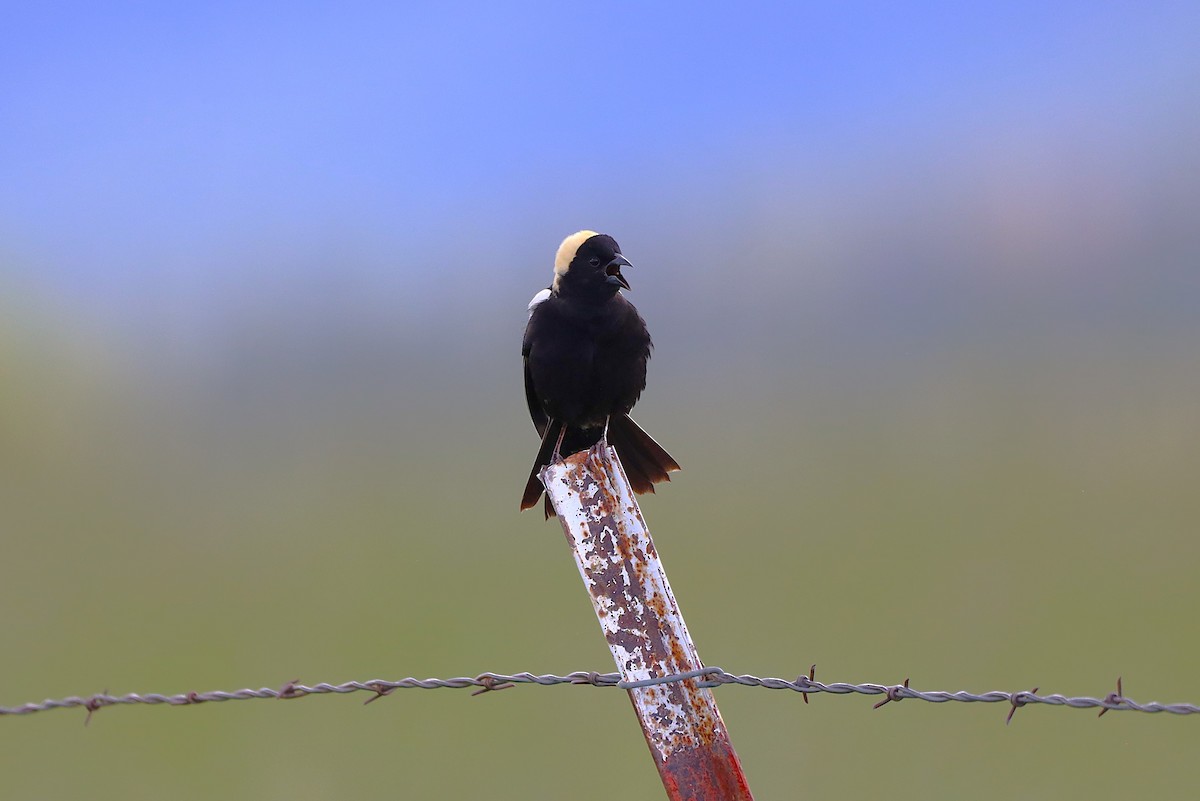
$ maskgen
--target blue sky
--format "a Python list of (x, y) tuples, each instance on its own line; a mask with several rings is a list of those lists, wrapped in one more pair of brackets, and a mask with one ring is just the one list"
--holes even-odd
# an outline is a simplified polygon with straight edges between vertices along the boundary
[(232, 280), (257, 276), (322, 252), (352, 252), (352, 269), (365, 273), (401, 269), (418, 285), (443, 280), (446, 262), (476, 265), (552, 251), (557, 239), (575, 227), (658, 227), (657, 235), (678, 243), (715, 221), (744, 216), (784, 196), (819, 205), (824, 188), (869, 194), (908, 170), (948, 169), (1001, 142), (1053, 161), (1053, 146), (1076, 140), (1119, 170), (1138, 171), (1138, 155), (1185, 122), (1196, 124), (1200, 7), (1193, 3), (1020, 3), (996, 4), (711, 4), (574, 7), (568, 4), (24, 4), (7, 11), (0, 44), (0, 254), (15, 270), (76, 301), (122, 312), (152, 298), (171, 297), (170, 308), (203, 303)]

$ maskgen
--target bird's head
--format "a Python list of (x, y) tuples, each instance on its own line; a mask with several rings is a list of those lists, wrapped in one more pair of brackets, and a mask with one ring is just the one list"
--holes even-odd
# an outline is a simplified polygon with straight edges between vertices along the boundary
[(622, 267), (631, 266), (630, 262), (622, 255), (619, 246), (611, 236), (584, 229), (565, 238), (556, 253), (553, 288), (557, 294), (602, 297), (610, 297), (622, 288), (630, 290), (630, 285), (621, 272)]

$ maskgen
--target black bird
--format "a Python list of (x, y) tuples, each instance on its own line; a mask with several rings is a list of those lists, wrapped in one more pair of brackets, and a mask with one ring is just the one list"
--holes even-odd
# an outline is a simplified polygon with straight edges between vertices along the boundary
[[(522, 347), (526, 396), (531, 418), (542, 440), (521, 501), (521, 510), (533, 507), (544, 490), (537, 474), (553, 460), (584, 450), (605, 439), (615, 448), (635, 493), (654, 492), (654, 483), (669, 480), (669, 472), (681, 469), (676, 461), (628, 416), (646, 386), (646, 364), (653, 346), (644, 321), (619, 290), (631, 288), (620, 268), (631, 266), (612, 237), (585, 229), (565, 238), (556, 254), (553, 284), (533, 297)], [(554, 514), (548, 497), (544, 508), (547, 519)]]

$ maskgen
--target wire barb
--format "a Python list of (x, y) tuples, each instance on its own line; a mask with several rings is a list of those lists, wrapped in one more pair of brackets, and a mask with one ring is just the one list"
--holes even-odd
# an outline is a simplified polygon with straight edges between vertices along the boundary
[(281, 700), (288, 700), (301, 697), (305, 694), (298, 690), (299, 679), (293, 679), (285, 684), (280, 690), (276, 697)]
[(1114, 706), (1106, 706), (1099, 712), (1098, 717), (1102, 717), (1105, 713), (1114, 708), (1120, 708), (1121, 704), (1126, 703), (1123, 696), (1122, 677), (1119, 676), (1117, 680), (1117, 689), (1115, 693), (1111, 693), (1106, 696), (1104, 700), (1106, 704), (1110, 704)]
[[(807, 681), (805, 681), (805, 677), (801, 676), (797, 678), (796, 684), (806, 686), (810, 684), (814, 681), (816, 664), (814, 662), (810, 667), (807, 677)], [(809, 692), (804, 689), (802, 697), (805, 705), (809, 705)]]
[(482, 674), (476, 678), (482, 684), (482, 688), (471, 693), (472, 697), (487, 693), (511, 688), (516, 686), (513, 682), (499, 680), (491, 674)]
[(1011, 707), (1007, 715), (1005, 723), (1009, 725), (1017, 709), (1024, 706), (1029, 702), (1026, 698), (1030, 696), (1035, 696), (1040, 687), (1035, 687), (1027, 693), (1021, 692), (1013, 693), (1010, 699)]
[(1099, 709), (1101, 715), (1111, 710), (1182, 715), (1200, 714), (1200, 706), (1188, 703), (1164, 704), (1156, 702), (1140, 703), (1124, 696), (1122, 680), (1118, 678), (1116, 691), (1102, 698), (1065, 696), (1058, 694), (1039, 696), (1037, 686), (1030, 691), (973, 693), (969, 692), (921, 691), (912, 688), (907, 678), (902, 685), (827, 683), (816, 681), (814, 664), (806, 675), (800, 675), (793, 681), (777, 678), (731, 674), (718, 667), (708, 667), (681, 673), (629, 682), (623, 681), (620, 674), (579, 671), (565, 675), (524, 673), (506, 674), (487, 672), (471, 677), (386, 680), (352, 681), (336, 685), (325, 683), (307, 686), (294, 679), (277, 690), (268, 688), (202, 692), (191, 691), (174, 695), (128, 693), (111, 697), (107, 691), (87, 697), (72, 696), (12, 707), (0, 707), (0, 717), (25, 715), (61, 708), (84, 708), (87, 712), (86, 725), (98, 709), (118, 705), (156, 705), (185, 706), (208, 702), (259, 699), (297, 699), (312, 695), (366, 692), (372, 695), (363, 703), (371, 703), (402, 689), (475, 688), (475, 695), (507, 689), (519, 684), (546, 686), (561, 684), (630, 689), (695, 680), (698, 687), (711, 688), (731, 684), (777, 690), (789, 690), (801, 693), (806, 702), (811, 693), (878, 695), (886, 696), (873, 707), (879, 708), (893, 701), (916, 699), (934, 703), (956, 702), (1007, 703), (1010, 707), (1006, 722), (1011, 720), (1016, 709), (1031, 704)]
[(106, 705), (106, 698), (108, 691), (106, 687), (103, 694), (92, 696), (84, 705), (87, 710), (87, 713), (84, 722), (85, 727), (89, 726), (94, 713), (99, 709)]
[(899, 701), (908, 696), (901, 694), (909, 690), (909, 678), (905, 678), (903, 685), (897, 685), (886, 688), (885, 692), (887, 697), (873, 706), (873, 709), (877, 709), (893, 701)]

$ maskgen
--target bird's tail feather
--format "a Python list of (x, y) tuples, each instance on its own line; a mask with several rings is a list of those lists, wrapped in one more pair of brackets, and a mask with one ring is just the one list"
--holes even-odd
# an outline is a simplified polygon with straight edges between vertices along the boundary
[[(553, 454), (553, 450), (562, 428), (562, 422), (555, 420), (550, 420), (544, 431), (541, 444), (532, 468), (526, 485), (521, 503), (521, 511), (531, 508), (536, 504), (544, 489), (538, 474), (544, 466), (550, 463)], [(547, 518), (551, 516), (550, 504), (547, 497)]]
[[(631, 487), (637, 494), (654, 493), (654, 483), (670, 480), (669, 473), (681, 469), (675, 459), (625, 413), (611, 418), (608, 429), (608, 441), (614, 447), (623, 466)], [(544, 489), (538, 474), (544, 466), (550, 463), (562, 424), (552, 419), (545, 429), (540, 447), (529, 476), (521, 503), (522, 511), (535, 506)], [(566, 456), (587, 448), (597, 441), (599, 429), (568, 429), (562, 444), (562, 455)], [(546, 519), (554, 516), (554, 510), (547, 495), (544, 506)]]
[(609, 422), (608, 439), (620, 458), (632, 488), (637, 494), (654, 493), (654, 483), (670, 480), (669, 473), (681, 469), (675, 459), (626, 414), (615, 416)]

